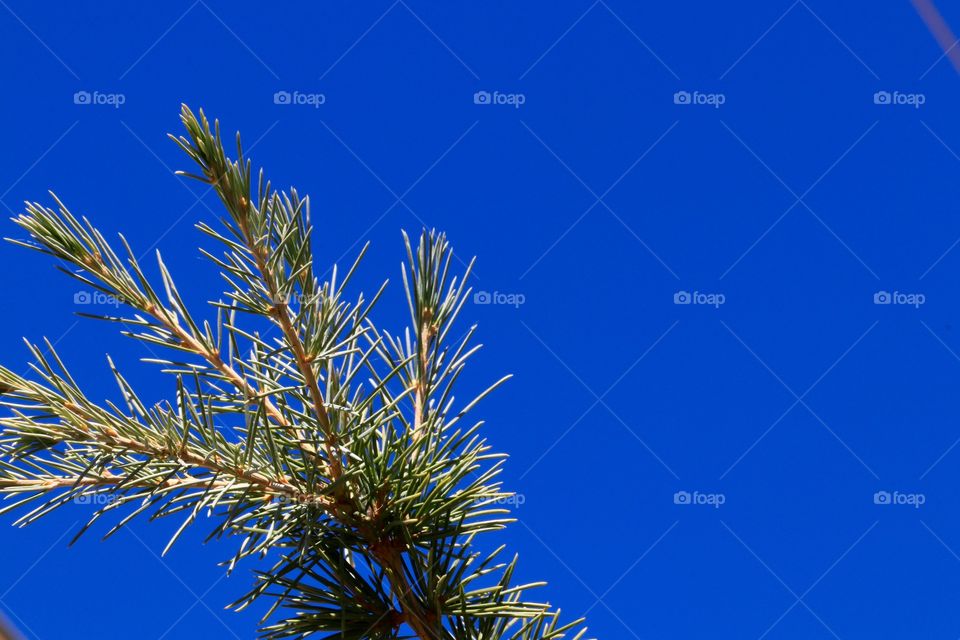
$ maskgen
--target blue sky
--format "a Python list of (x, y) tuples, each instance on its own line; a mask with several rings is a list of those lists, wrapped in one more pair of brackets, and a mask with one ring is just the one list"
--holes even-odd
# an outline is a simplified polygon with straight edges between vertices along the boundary
[[(177, 129), (181, 101), (221, 119), (226, 131), (241, 130), (252, 156), (276, 182), (312, 195), (319, 263), (346, 262), (367, 239), (374, 244), (356, 286), (398, 280), (402, 229), (441, 228), (462, 256), (478, 255), (474, 289), (484, 293), (464, 312), (486, 346), (471, 370), (463, 396), (508, 372), (516, 378), (480, 408), (493, 445), (512, 454), (504, 478), (522, 497), (515, 525), (500, 537), (522, 556), (521, 577), (550, 582), (543, 595), (572, 616), (587, 612), (592, 634), (600, 638), (956, 638), (960, 633), (960, 349), (959, 250), (960, 79), (910, 2), (843, 2), (633, 3), (621, 1), (285, 3), (281, 7), (203, 0), (155, 4), (114, 2), (42, 4), (5, 0), (0, 5), (4, 130), (0, 198), (10, 216), (51, 190), (110, 234), (120, 231), (145, 255), (158, 247), (195, 309), (221, 294), (217, 274), (199, 255), (196, 223), (219, 213), (213, 195), (172, 175), (187, 161), (164, 134)], [(201, 522), (162, 560), (157, 555), (178, 523), (138, 521), (105, 544), (95, 534), (65, 548), (89, 506), (74, 505), (25, 530), (0, 527), (0, 606), (30, 638), (88, 637), (251, 638), (257, 612), (227, 613), (222, 607), (248, 587), (250, 565), (226, 580), (215, 563), (231, 554), (230, 541), (200, 545), (208, 529)], [(51, 339), (93, 398), (115, 398), (103, 355), (108, 352), (148, 399), (162, 399), (172, 391), (142, 346), (73, 314), (97, 306), (43, 257), (2, 245), (4, 312), (0, 318), (4, 365), (26, 367), (21, 337)], [(382, 303), (381, 324), (402, 319), (402, 289), (394, 285)], [(960, 29), (960, 8), (941, 2), (944, 19)]]

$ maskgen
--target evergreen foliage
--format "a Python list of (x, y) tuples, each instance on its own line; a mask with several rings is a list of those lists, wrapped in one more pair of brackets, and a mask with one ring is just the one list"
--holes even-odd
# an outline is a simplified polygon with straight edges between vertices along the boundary
[[(29, 346), (35, 360), (30, 378), (0, 366), (0, 489), (8, 500), (0, 512), (17, 511), (19, 525), (29, 524), (64, 505), (95, 494), (110, 495), (77, 535), (111, 514), (109, 537), (136, 516), (177, 517), (183, 521), (167, 548), (198, 518), (215, 523), (211, 537), (234, 536), (237, 552), (225, 564), (228, 571), (250, 555), (262, 558), (254, 586), (232, 606), (241, 609), (262, 598), (270, 603), (260, 634), (264, 638), (320, 637), (347, 640), (417, 637), (423, 640), (583, 639), (581, 621), (561, 624), (558, 611), (524, 597), (536, 584), (513, 585), (516, 557), (504, 559), (503, 547), (488, 555), (477, 550), (476, 537), (502, 529), (511, 519), (502, 505), (510, 496), (497, 479), (504, 456), (491, 450), (481, 434), (481, 423), (467, 419), (478, 402), (508, 378), (504, 377), (466, 404), (453, 397), (457, 380), (475, 351), (472, 327), (459, 335), (454, 324), (469, 295), (468, 272), (455, 276), (454, 255), (444, 235), (424, 231), (415, 243), (404, 235), (408, 257), (402, 277), (411, 325), (393, 334), (375, 324), (371, 314), (387, 283), (369, 298), (346, 291), (366, 247), (346, 274), (333, 269), (327, 281), (315, 275), (309, 199), (293, 190), (277, 191), (261, 172), (255, 179), (237, 135), (236, 161), (226, 155), (217, 124), (183, 106), (181, 116), (187, 135), (172, 138), (199, 167), (189, 176), (214, 187), (226, 212), (218, 229), (201, 222), (197, 228), (221, 244), (223, 251), (203, 252), (218, 267), (228, 286), (223, 300), (213, 303), (215, 319), (208, 322), (189, 312), (158, 252), (159, 284), (150, 282), (124, 238), (116, 250), (93, 225), (56, 200), (56, 210), (31, 202), (15, 221), (30, 237), (18, 243), (53, 256), (70, 276), (123, 302), (123, 313), (101, 319), (118, 323), (126, 336), (168, 350), (167, 359), (150, 359), (175, 380), (174, 398), (148, 407), (110, 361), (124, 403), (90, 401), (49, 344)], [(227, 439), (222, 425), (230, 425), (241, 437)]]

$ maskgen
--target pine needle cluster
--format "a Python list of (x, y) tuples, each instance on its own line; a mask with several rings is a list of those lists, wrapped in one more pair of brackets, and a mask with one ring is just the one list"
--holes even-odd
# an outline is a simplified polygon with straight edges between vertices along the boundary
[(170, 136), (198, 167), (186, 175), (212, 187), (226, 210), (218, 226), (196, 225), (221, 248), (204, 252), (226, 281), (226, 290), (206, 321), (190, 312), (158, 252), (159, 283), (151, 283), (124, 237), (114, 246), (85, 218), (74, 216), (55, 195), (56, 209), (32, 202), (15, 221), (30, 237), (15, 242), (53, 256), (67, 274), (123, 303), (116, 316), (89, 316), (119, 324), (122, 333), (166, 354), (149, 360), (171, 376), (172, 399), (148, 406), (112, 362), (108, 362), (124, 402), (95, 402), (87, 397), (50, 344), (29, 345), (34, 360), (29, 378), (0, 366), (0, 490), (7, 499), (0, 512), (18, 512), (17, 525), (27, 525), (72, 502), (98, 505), (77, 538), (101, 519), (109, 521), (108, 537), (138, 516), (182, 520), (167, 549), (197, 520), (215, 525), (209, 536), (236, 539), (236, 553), (224, 563), (228, 572), (250, 556), (259, 558), (253, 588), (231, 605), (240, 610), (262, 599), (269, 603), (260, 631), (262, 638), (320, 637), (345, 640), (415, 637), (425, 640), (580, 640), (585, 633), (580, 621), (561, 623), (558, 611), (525, 597), (537, 584), (513, 584), (517, 558), (504, 558), (503, 547), (483, 554), (475, 540), (511, 522), (506, 504), (511, 496), (497, 479), (505, 456), (493, 451), (481, 434), (482, 423), (470, 420), (474, 407), (509, 375), (466, 403), (454, 398), (455, 385), (475, 351), (473, 327), (459, 332), (455, 323), (470, 295), (469, 266), (458, 276), (452, 249), (443, 234), (425, 230), (415, 242), (404, 236), (407, 254), (402, 280), (409, 312), (409, 326), (393, 334), (374, 323), (373, 312), (387, 284), (368, 297), (348, 294), (348, 286), (367, 248), (344, 274), (334, 267), (326, 280), (316, 274), (309, 198), (274, 188), (261, 171), (255, 178), (237, 135), (235, 160), (227, 157), (217, 124), (183, 106), (184, 136)]

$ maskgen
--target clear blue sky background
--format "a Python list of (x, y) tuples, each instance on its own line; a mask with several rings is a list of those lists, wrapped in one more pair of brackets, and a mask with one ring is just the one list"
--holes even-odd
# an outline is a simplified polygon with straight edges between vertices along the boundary
[[(276, 183), (311, 193), (322, 265), (355, 253), (360, 239), (375, 245), (358, 285), (399, 275), (400, 230), (434, 226), (448, 231), (460, 255), (479, 255), (476, 289), (523, 296), (523, 305), (471, 304), (465, 314), (485, 344), (463, 393), (511, 371), (517, 378), (480, 409), (495, 447), (512, 453), (505, 480), (525, 498), (504, 541), (522, 554), (522, 578), (550, 580), (544, 596), (572, 615), (588, 612), (593, 635), (602, 638), (957, 638), (960, 629), (960, 407), (959, 250), (960, 80), (909, 2), (791, 0), (735, 3), (505, 2), (228, 3), (219, 1), (35, 3), (5, 0), (0, 3), (4, 139), (0, 167), (0, 197), (9, 215), (50, 188), (109, 233), (122, 230), (142, 253), (156, 246), (196, 306), (219, 295), (218, 276), (198, 255), (194, 221), (213, 219), (218, 203), (200, 187), (171, 175), (187, 163), (164, 133), (177, 130), (180, 102), (205, 109), (244, 137)], [(70, 550), (65, 544), (90, 507), (75, 505), (26, 530), (0, 528), (0, 605), (31, 638), (250, 638), (257, 615), (221, 610), (248, 586), (250, 564), (226, 580), (215, 563), (232, 550), (230, 542), (200, 546), (208, 527), (201, 523), (163, 560), (156, 557), (177, 522), (138, 522), (105, 544), (92, 534)], [(8, 366), (27, 362), (20, 338), (50, 337), (94, 398), (114, 397), (103, 354), (108, 351), (148, 399), (168, 396), (171, 383), (138, 359), (151, 355), (104, 324), (76, 320), (78, 287), (40, 256), (5, 245), (0, 354)], [(878, 291), (924, 295), (922, 306), (873, 303)], [(402, 291), (393, 285), (380, 314), (386, 323), (401, 320)], [(723, 295), (721, 306), (673, 303), (679, 291)], [(942, 1), (945, 18), (960, 29), (960, 8)], [(874, 503), (877, 492), (923, 505)], [(477, 91), (490, 92), (493, 104), (475, 104)], [(696, 501), (716, 504), (675, 504), (678, 491)], [(274, 103), (284, 90), (295, 104)]]

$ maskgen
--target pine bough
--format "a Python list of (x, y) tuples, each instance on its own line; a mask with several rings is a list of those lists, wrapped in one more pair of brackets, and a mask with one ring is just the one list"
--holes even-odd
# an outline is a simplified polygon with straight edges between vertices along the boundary
[[(77, 538), (102, 517), (116, 511), (109, 537), (137, 515), (180, 517), (183, 522), (170, 544), (199, 516), (216, 523), (210, 537), (236, 536), (238, 552), (224, 564), (229, 572), (248, 555), (268, 559), (250, 592), (231, 605), (240, 610), (263, 597), (270, 603), (260, 633), (262, 638), (300, 638), (314, 635), (341, 640), (417, 637), (423, 640), (580, 640), (586, 634), (579, 620), (565, 625), (548, 605), (526, 601), (523, 594), (542, 583), (512, 585), (516, 558), (501, 561), (502, 547), (489, 554), (477, 551), (476, 536), (501, 529), (512, 520), (502, 506), (510, 496), (497, 481), (504, 455), (492, 452), (467, 414), (506, 377), (466, 404), (455, 403), (452, 389), (472, 354), (473, 327), (455, 338), (454, 322), (468, 297), (469, 265), (459, 278), (451, 273), (453, 253), (443, 234), (423, 232), (415, 246), (404, 236), (409, 259), (402, 272), (411, 325), (395, 335), (375, 326), (370, 314), (387, 283), (370, 298), (347, 299), (346, 288), (366, 248), (347, 272), (323, 280), (314, 273), (309, 200), (295, 191), (276, 191), (260, 171), (256, 186), (237, 135), (237, 160), (227, 158), (217, 124), (182, 107), (186, 136), (170, 136), (200, 168), (192, 177), (214, 188), (226, 211), (220, 230), (200, 222), (198, 229), (223, 245), (223, 250), (203, 253), (218, 266), (229, 287), (212, 323), (190, 314), (158, 252), (161, 288), (150, 283), (125, 239), (119, 254), (85, 218), (77, 218), (57, 199), (57, 210), (32, 202), (15, 221), (31, 238), (18, 243), (53, 256), (70, 276), (123, 302), (126, 313), (100, 319), (120, 323), (124, 335), (170, 351), (169, 359), (151, 359), (175, 380), (175, 398), (148, 407), (110, 361), (124, 403), (96, 403), (87, 398), (49, 344), (32, 345), (34, 380), (0, 367), (0, 489), (8, 500), (0, 512), (21, 511), (17, 524), (26, 525), (72, 501), (100, 504)], [(240, 439), (224, 437), (224, 424), (240, 434)]]

